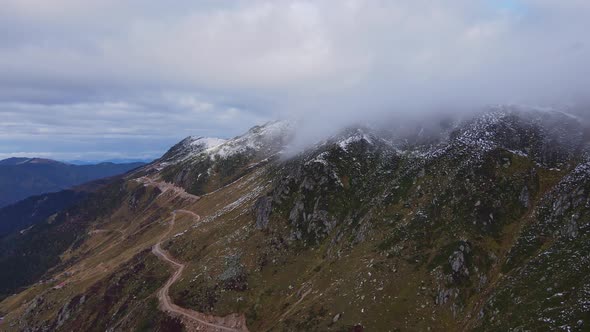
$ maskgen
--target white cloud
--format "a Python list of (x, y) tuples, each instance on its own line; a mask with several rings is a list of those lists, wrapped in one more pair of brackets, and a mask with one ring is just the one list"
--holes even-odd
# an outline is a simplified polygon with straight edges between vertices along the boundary
[(566, 102), (587, 94), (590, 81), (590, 5), (585, 0), (553, 0), (355, 1), (181, 1), (174, 4), (156, 1), (3, 0), (0, 21), (0, 112), (5, 119), (0, 125), (1, 137), (56, 136), (117, 137), (165, 137), (204, 133), (230, 136), (248, 125), (275, 117), (292, 115), (320, 121), (326, 118), (344, 122), (378, 114), (445, 106), (471, 106), (489, 103), (545, 103)]

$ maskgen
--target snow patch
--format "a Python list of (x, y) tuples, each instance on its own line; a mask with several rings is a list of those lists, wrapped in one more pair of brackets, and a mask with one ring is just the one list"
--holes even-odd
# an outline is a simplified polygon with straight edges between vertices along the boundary
[(363, 141), (363, 140), (370, 144), (373, 144), (373, 140), (368, 135), (363, 132), (358, 132), (353, 135), (339, 142), (338, 141), (338, 145), (342, 150), (347, 151), (349, 145), (353, 143)]
[(189, 144), (192, 146), (201, 146), (205, 149), (210, 149), (218, 146), (226, 142), (228, 140), (218, 138), (206, 137), (191, 137), (192, 140)]

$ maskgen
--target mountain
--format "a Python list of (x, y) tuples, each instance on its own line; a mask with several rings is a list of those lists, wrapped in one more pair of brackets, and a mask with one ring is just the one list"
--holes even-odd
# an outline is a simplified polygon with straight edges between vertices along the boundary
[(102, 188), (115, 178), (103, 178), (75, 187), (57, 192), (44, 194), (30, 197), (8, 206), (0, 208), (0, 237), (16, 231), (23, 233), (29, 230), (34, 225), (45, 220), (51, 216), (70, 207), (80, 202), (90, 194)]
[(109, 163), (119, 164), (140, 163), (147, 164), (153, 161), (153, 159), (148, 159), (128, 158), (115, 158), (117, 159), (95, 160), (70, 160), (62, 161), (69, 164), (78, 165), (91, 165), (108, 162)]
[(21, 200), (30, 196), (59, 191), (87, 182), (97, 179), (124, 173), (130, 170), (145, 165), (142, 163), (132, 163), (124, 164), (102, 163), (94, 165), (73, 165), (47, 159), (35, 158), (11, 158), (0, 161), (0, 208)]
[(424, 121), (385, 123), (378, 127), (354, 126), (296, 153), (289, 146), (295, 129), (285, 122), (272, 122), (225, 142), (191, 137), (171, 148), (163, 157), (109, 184), (81, 202), (45, 220), (28, 231), (14, 233), (0, 240), (0, 272), (5, 297), (0, 306), (4, 330), (55, 331), (203, 330), (208, 331), (350, 331), (433, 330), (468, 331), (549, 330), (584, 331), (590, 322), (590, 134), (586, 122), (563, 112), (500, 106), (482, 113)]
[(13, 158), (9, 158), (2, 160), (0, 160), (0, 166), (12, 166), (28, 164), (58, 164), (59, 162), (53, 160), (40, 158), (25, 158), (11, 157)]

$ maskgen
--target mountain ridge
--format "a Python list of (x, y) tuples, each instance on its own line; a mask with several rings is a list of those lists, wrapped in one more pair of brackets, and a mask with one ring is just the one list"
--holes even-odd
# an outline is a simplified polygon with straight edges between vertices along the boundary
[(30, 196), (59, 191), (97, 179), (112, 176), (123, 173), (144, 165), (143, 163), (118, 164), (110, 163), (102, 163), (94, 165), (74, 165), (48, 159), (36, 158), (11, 158), (0, 161), (0, 208), (15, 203)]
[[(352, 127), (294, 154), (286, 153), (293, 134), (280, 124), (266, 131), (264, 125), (206, 151), (156, 160), (97, 193), (101, 199), (86, 201), (91, 207), (77, 207), (35, 232), (46, 237), (58, 236), (57, 228), (73, 228), (76, 235), (63, 242), (57, 264), (44, 272), (47, 282), (36, 283), (0, 303), (9, 330), (131, 330), (142, 326), (194, 330), (198, 323), (158, 310), (157, 292), (167, 281), (171, 271), (149, 250), (158, 244), (186, 268), (168, 289), (172, 301), (181, 308), (219, 317), (243, 313), (249, 330), (464, 330), (557, 329), (582, 330), (589, 323), (587, 295), (590, 289), (588, 250), (590, 231), (590, 175), (587, 128), (581, 121), (560, 113), (503, 107), (463, 119), (424, 125), (413, 125), (402, 131), (385, 128)], [(202, 216), (197, 220), (179, 214), (171, 224), (170, 213), (181, 209)]]

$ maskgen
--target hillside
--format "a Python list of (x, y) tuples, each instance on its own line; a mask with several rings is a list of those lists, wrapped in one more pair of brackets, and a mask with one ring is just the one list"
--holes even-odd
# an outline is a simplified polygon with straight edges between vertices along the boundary
[(58, 192), (29, 197), (12, 205), (0, 208), (0, 237), (4, 236), (15, 231), (23, 231), (30, 226), (45, 220), (50, 216), (56, 213), (74, 205), (85, 197), (87, 193), (82, 191), (68, 190), (63, 190)]
[(23, 232), (33, 225), (44, 221), (51, 216), (57, 213), (65, 210), (79, 203), (91, 194), (103, 188), (111, 182), (115, 181), (117, 177), (112, 177), (92, 181), (75, 187), (57, 192), (44, 194), (30, 197), (8, 206), (0, 208), (0, 238), (13, 232), (18, 231)]
[(6, 263), (24, 251), (33, 259), (47, 263), (26, 281), (28, 286), (0, 302), (1, 327), (8, 331), (199, 331), (412, 331), (437, 330), (459, 331), (551, 330), (582, 331), (590, 325), (590, 131), (579, 118), (560, 112), (499, 106), (484, 113), (432, 123), (394, 124), (375, 128), (354, 126), (294, 154), (288, 147), (295, 130), (285, 122), (272, 122), (227, 141), (188, 137), (159, 159), (98, 191), (89, 199), (60, 213), (27, 232), (4, 239), (0, 246), (18, 248), (3, 257)]
[(16, 202), (17, 202), (30, 196), (59, 191), (90, 181), (123, 173), (143, 165), (143, 163), (130, 163), (124, 164), (102, 163), (94, 165), (73, 165), (47, 159), (33, 158), (8, 158), (10, 159), (0, 160), (0, 208)]

